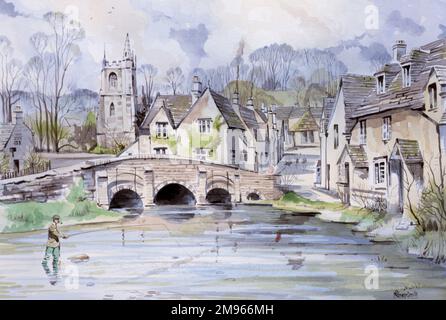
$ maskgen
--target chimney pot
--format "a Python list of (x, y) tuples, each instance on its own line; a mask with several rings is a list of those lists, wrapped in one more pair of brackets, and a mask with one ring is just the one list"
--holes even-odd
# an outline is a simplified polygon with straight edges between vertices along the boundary
[(192, 88), (191, 92), (192, 96), (192, 103), (196, 103), (195, 102), (200, 96), (202, 92), (202, 84), (198, 76), (195, 75), (194, 77), (193, 75)]
[(14, 109), (13, 114), (13, 124), (22, 124), (23, 122), (23, 111), (21, 107), (20, 106), (16, 106)]
[(393, 50), (393, 59), (395, 62), (400, 61), (402, 56), (406, 54), (407, 49), (407, 45), (405, 41), (403, 40), (397, 40), (393, 46), (392, 48)]

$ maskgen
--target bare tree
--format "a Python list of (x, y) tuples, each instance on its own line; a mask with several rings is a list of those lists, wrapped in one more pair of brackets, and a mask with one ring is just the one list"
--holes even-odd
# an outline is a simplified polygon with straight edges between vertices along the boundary
[(10, 40), (6, 37), (2, 36), (0, 38), (0, 68), (1, 72), (0, 87), (0, 96), (2, 104), (2, 119), (3, 123), (10, 123), (12, 120), (12, 106), (17, 103), (20, 97), (20, 90), (22, 82), (22, 72), (23, 66), (19, 60), (12, 58), (13, 51)]
[(305, 78), (296, 74), (291, 80), (290, 86), (294, 92), (295, 93), (296, 103), (297, 104), (299, 104), (301, 99), (301, 94), (304, 89), (305, 91), (306, 83)]
[(171, 68), (167, 70), (166, 75), (166, 81), (168, 85), (172, 91), (173, 95), (177, 95), (177, 91), (184, 81), (185, 80), (182, 69), (179, 67), (175, 67), (177, 68)]
[[(154, 89), (154, 80), (158, 72), (158, 69), (154, 66), (150, 64), (143, 64), (139, 69), (139, 71), (142, 76), (144, 80), (145, 87), (144, 88), (144, 92), (142, 92), (142, 94), (147, 104), (150, 105), (152, 100), (152, 97)], [(144, 106), (147, 107), (149, 106)]]
[(80, 50), (77, 44), (84, 36), (84, 31), (76, 21), (72, 21), (62, 13), (58, 12), (50, 12), (44, 15), (44, 19), (48, 24), (50, 28), (50, 34), (39, 33), (32, 36), (31, 41), (35, 54), (28, 64), (28, 80), (35, 96), (33, 100), (38, 112), (38, 118), (37, 123), (41, 124), (43, 120), (42, 113), (44, 114), (46, 124), (45, 133), (48, 152), (51, 148), (54, 152), (58, 152), (65, 146), (60, 144), (67, 136), (67, 131), (64, 125), (66, 115), (70, 112), (73, 105), (74, 96), (69, 94), (71, 89), (68, 82), (70, 68), (80, 55)]

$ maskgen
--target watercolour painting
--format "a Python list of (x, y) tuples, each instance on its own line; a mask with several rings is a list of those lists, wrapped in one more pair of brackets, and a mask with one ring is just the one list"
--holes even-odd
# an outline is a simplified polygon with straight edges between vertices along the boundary
[(0, 300), (217, 300), (446, 299), (446, 20), (446, 1), (322, 0), (207, 0), (97, 0), (0, 0)]

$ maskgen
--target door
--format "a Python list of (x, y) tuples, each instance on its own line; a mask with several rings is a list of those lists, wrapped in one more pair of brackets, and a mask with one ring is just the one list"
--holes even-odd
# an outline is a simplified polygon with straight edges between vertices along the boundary
[(403, 171), (402, 164), (401, 160), (397, 160), (399, 161), (396, 161), (397, 166), (398, 180), (398, 191), (399, 203), (399, 207), (400, 213), (403, 213), (404, 209), (404, 183), (403, 176), (404, 172)]
[(330, 190), (330, 166), (328, 163), (326, 166), (326, 182), (327, 190)]
[(344, 201), (346, 204), (350, 204), (350, 178), (349, 163), (345, 163), (344, 167), (345, 177), (345, 186), (344, 193), (345, 191), (344, 197), (345, 197)]
[(19, 172), (20, 171), (20, 167), (19, 160), (14, 160), (14, 170), (15, 172)]

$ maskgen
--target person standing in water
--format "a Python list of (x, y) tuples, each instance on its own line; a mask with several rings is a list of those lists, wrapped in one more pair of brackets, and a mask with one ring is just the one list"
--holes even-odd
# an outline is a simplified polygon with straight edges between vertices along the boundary
[[(52, 222), (48, 229), (48, 239), (46, 247), (45, 254), (44, 258), (42, 262), (42, 266), (49, 277), (51, 274), (50, 270), (48, 266), (48, 263), (52, 256), (53, 262), (53, 276), (57, 278), (58, 273), (59, 269), (60, 247), (60, 238), (65, 239), (69, 237), (60, 232), (58, 226), (60, 223), (60, 216), (54, 215), (52, 219)], [(51, 281), (50, 280), (51, 284), (55, 284), (55, 281)]]

